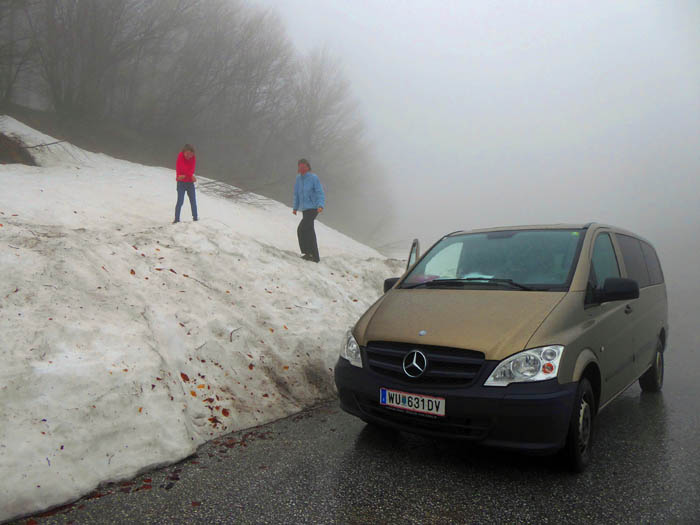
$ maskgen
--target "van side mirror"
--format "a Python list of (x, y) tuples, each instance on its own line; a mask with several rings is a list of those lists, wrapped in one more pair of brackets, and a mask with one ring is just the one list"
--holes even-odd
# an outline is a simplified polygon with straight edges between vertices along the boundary
[(407, 266), (406, 269), (409, 269), (416, 261), (420, 256), (420, 244), (418, 239), (414, 239), (411, 246), (407, 262)]
[(397, 283), (400, 278), (398, 277), (395, 277), (391, 278), (385, 279), (384, 284), (384, 293), (385, 293), (392, 288)]
[(598, 299), (601, 303), (605, 302), (635, 299), (639, 297), (639, 289), (638, 282), (635, 280), (623, 278), (607, 278), (604, 283), (603, 290), (598, 294)]

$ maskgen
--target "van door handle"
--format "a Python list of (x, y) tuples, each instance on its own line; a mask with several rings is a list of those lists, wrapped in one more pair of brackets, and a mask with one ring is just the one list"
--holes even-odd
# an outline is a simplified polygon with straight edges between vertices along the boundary
[(629, 304), (625, 306), (624, 312), (625, 314), (629, 314), (632, 313), (633, 310), (631, 306)]

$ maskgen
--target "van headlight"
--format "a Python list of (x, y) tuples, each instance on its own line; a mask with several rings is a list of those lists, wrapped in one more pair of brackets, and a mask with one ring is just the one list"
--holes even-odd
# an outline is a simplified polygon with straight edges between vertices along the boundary
[(340, 356), (348, 361), (352, 366), (362, 367), (361, 351), (357, 342), (352, 334), (352, 330), (350, 328), (346, 333), (341, 349)]
[(560, 360), (565, 346), (557, 345), (543, 347), (526, 350), (512, 356), (499, 363), (484, 384), (484, 386), (507, 386), (512, 383), (541, 381), (556, 378), (558, 373)]

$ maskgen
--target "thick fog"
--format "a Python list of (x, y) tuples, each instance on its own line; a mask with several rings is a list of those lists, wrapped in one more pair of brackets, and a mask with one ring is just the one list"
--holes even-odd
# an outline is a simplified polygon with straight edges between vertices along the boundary
[(368, 136), (392, 179), (394, 220), (382, 234), (402, 247), (415, 235), (427, 245), (444, 233), (458, 229), (512, 224), (601, 221), (628, 228), (654, 241), (663, 256), (674, 247), (697, 263), (700, 248), (695, 235), (700, 215), (700, 5), (696, 2), (491, 2), (370, 0), (340, 1), (288, 0), (282, 3), (266, 0), (281, 15), (295, 44), (304, 50), (326, 45), (343, 63), (368, 125)]

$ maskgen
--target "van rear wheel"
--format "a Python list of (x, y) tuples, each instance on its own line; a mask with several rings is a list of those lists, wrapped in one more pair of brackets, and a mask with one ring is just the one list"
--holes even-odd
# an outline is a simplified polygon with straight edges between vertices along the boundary
[(657, 346), (653, 364), (639, 379), (640, 388), (645, 392), (657, 392), (661, 391), (663, 385), (664, 371), (663, 343), (659, 340)]
[(590, 462), (596, 408), (595, 397), (591, 384), (585, 377), (580, 380), (577, 390), (564, 452), (568, 467), (574, 472), (583, 472)]

